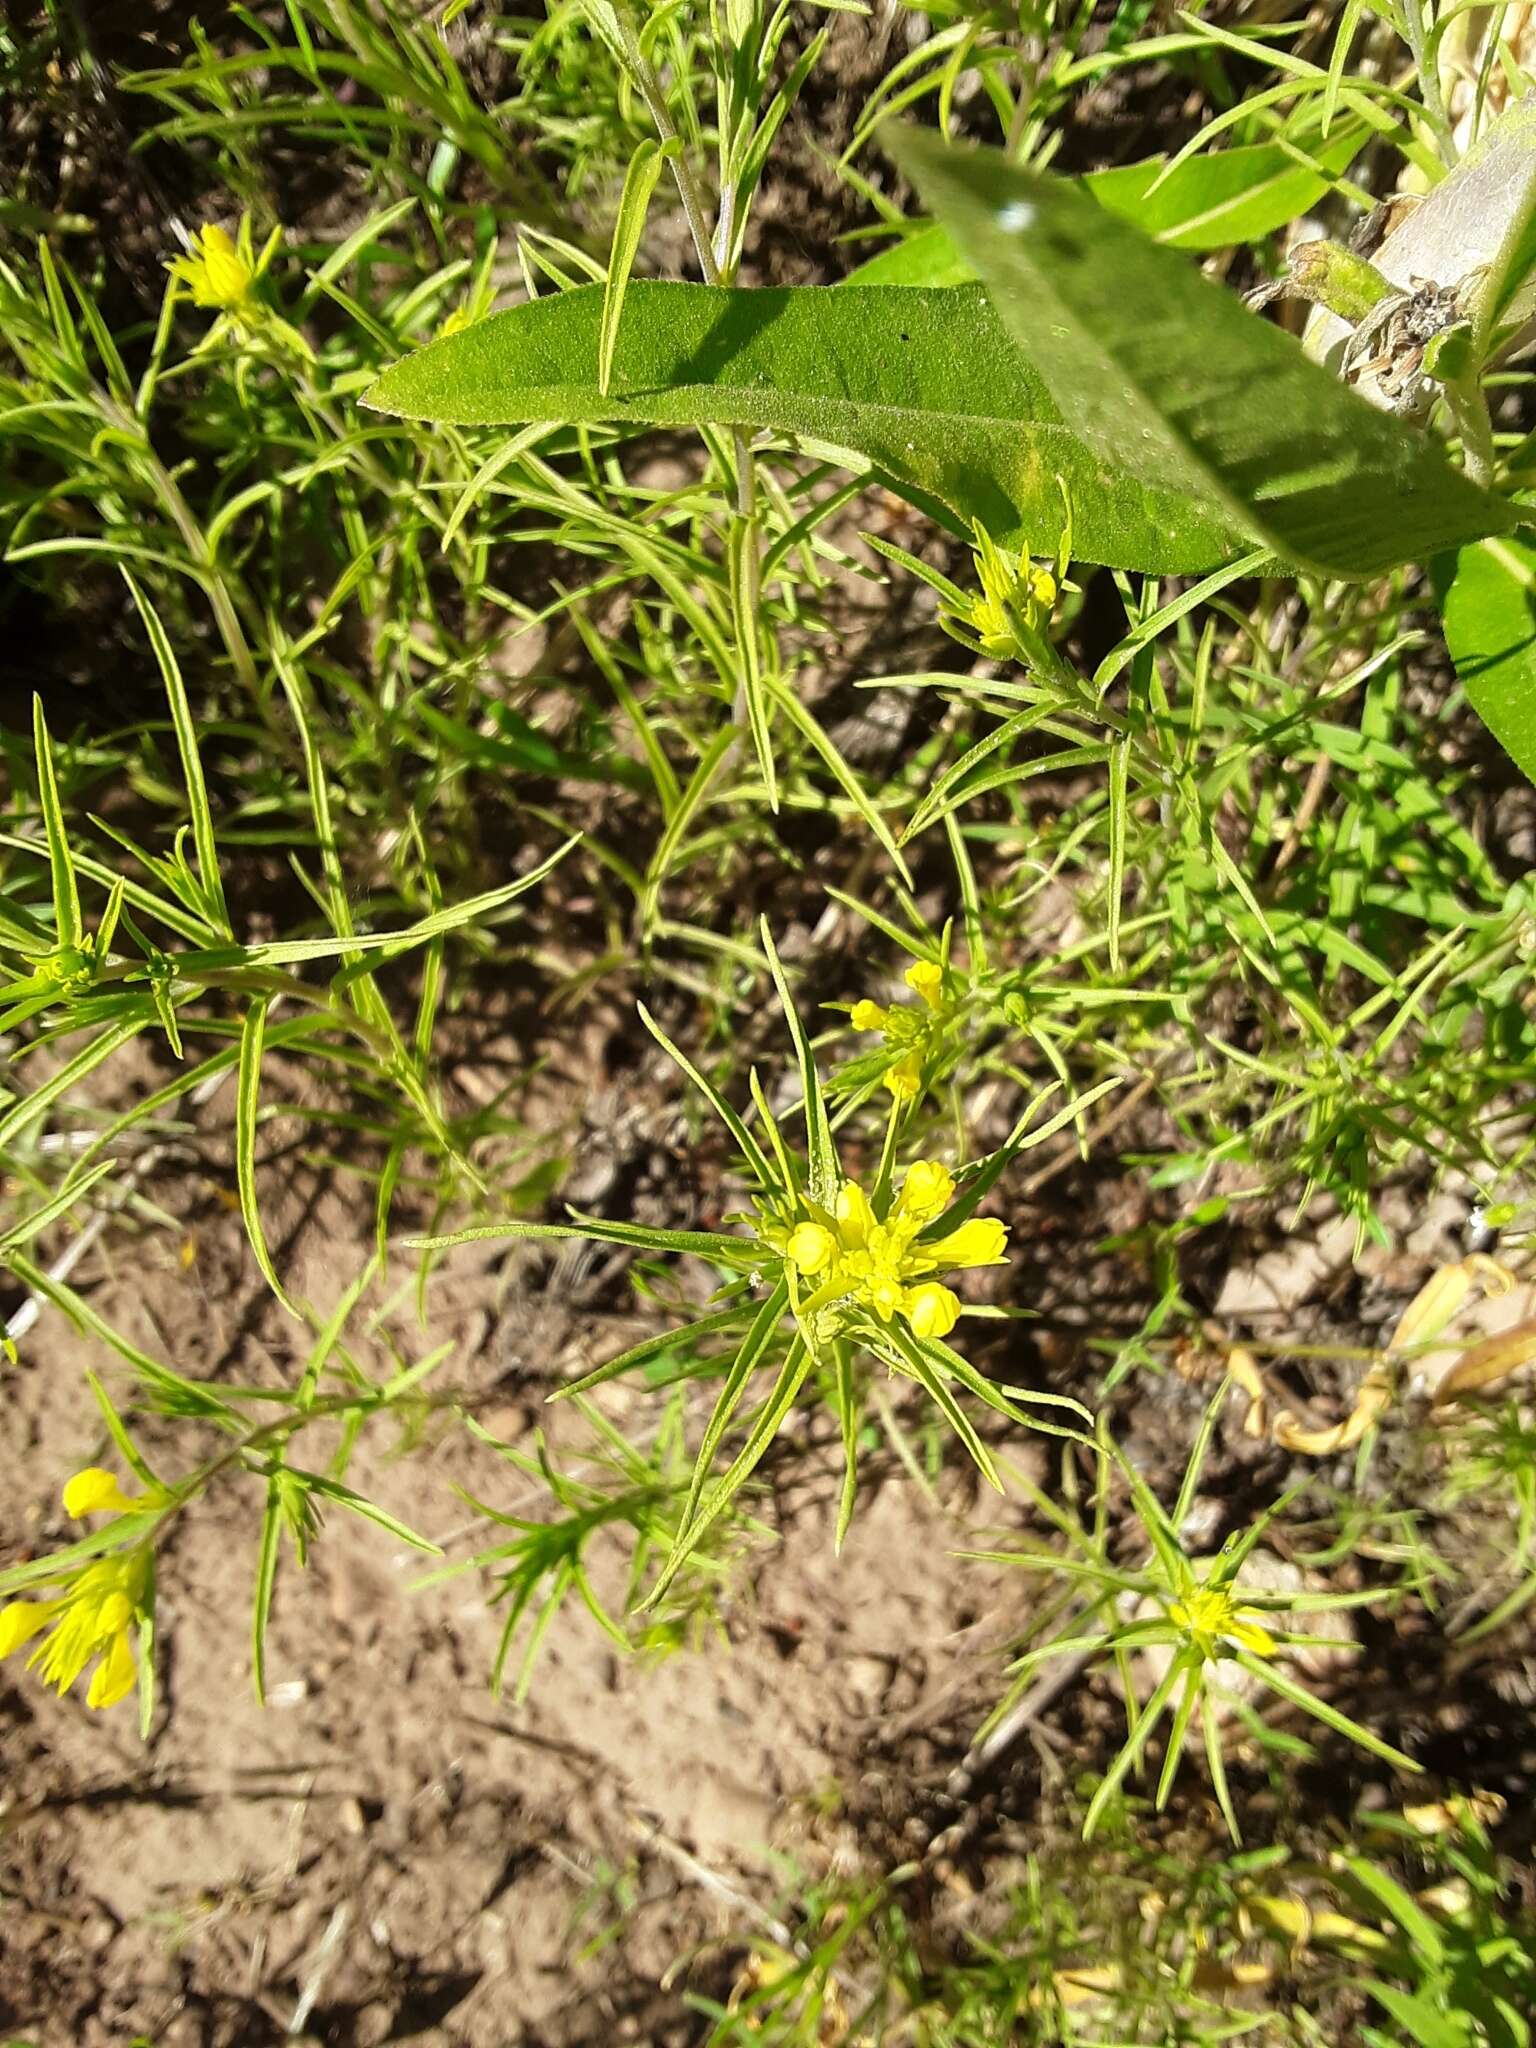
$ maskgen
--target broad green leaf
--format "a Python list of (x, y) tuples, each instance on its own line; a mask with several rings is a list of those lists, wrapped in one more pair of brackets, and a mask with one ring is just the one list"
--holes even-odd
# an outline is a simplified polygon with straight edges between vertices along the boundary
[(920, 131), (896, 130), (889, 137), (890, 152), (987, 281), (1004, 319), (1083, 442), (1133, 471), (1146, 485), (1195, 499), (1317, 573), (1358, 579), (1510, 527), (1518, 517), (1509, 505), (1472, 485), (1424, 435), (1381, 414), (1310, 361), (1286, 334), (1249, 313), (1233, 294), (1205, 279), (1189, 262), (1107, 215), (1074, 184), (1016, 167), (995, 151), (949, 146)]
[[(1299, 159), (1298, 153), (1273, 142), (1202, 153), (1181, 164), (1159, 184), (1167, 159), (1160, 156), (1086, 175), (1081, 182), (1103, 208), (1171, 247), (1207, 251), (1260, 240), (1306, 212), (1330, 188), (1330, 173), (1342, 172), (1362, 146), (1364, 132), (1354, 126), (1317, 151), (1315, 170)], [(975, 279), (975, 272), (943, 225), (930, 222), (857, 268), (844, 283), (855, 286), (951, 286)]]
[(930, 222), (920, 226), (855, 269), (837, 288), (856, 289), (880, 287), (952, 287), (976, 281), (976, 274), (942, 224)]
[(1004, 543), (1050, 545), (1062, 527), (1062, 484), (1072, 496), (1075, 552), (1084, 560), (1167, 573), (1209, 568), (1231, 550), (1223, 512), (1128, 478), (1112, 455), (1084, 448), (978, 287), (944, 290), (817, 288), (742, 290), (636, 281), (626, 293), (608, 397), (598, 389), (603, 288), (582, 287), (528, 303), (435, 342), (391, 368), (365, 394), (364, 403), (380, 411), (463, 424), (640, 422), (770, 429), (856, 456), (899, 491), (962, 532), (977, 518)]
[(1536, 544), (1523, 538), (1505, 536), (1460, 549), (1442, 605), (1446, 643), (1469, 702), (1522, 772), (1536, 783)]
[(1166, 159), (1156, 158), (1088, 175), (1082, 182), (1103, 208), (1160, 243), (1192, 251), (1208, 251), (1261, 240), (1307, 211), (1330, 188), (1331, 174), (1342, 172), (1365, 143), (1363, 128), (1352, 124), (1317, 151), (1314, 167), (1277, 142), (1203, 152), (1184, 161), (1159, 183)]

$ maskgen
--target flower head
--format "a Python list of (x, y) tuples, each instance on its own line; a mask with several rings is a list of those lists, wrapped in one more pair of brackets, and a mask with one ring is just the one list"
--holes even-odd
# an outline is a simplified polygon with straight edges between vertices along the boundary
[(195, 304), (206, 309), (233, 312), (246, 308), (259, 270), (251, 255), (249, 223), (242, 221), (238, 242), (217, 224), (207, 224), (192, 237), (188, 252), (170, 260), (167, 266), (174, 278), (186, 285)]
[(941, 1271), (1006, 1262), (1007, 1228), (996, 1219), (971, 1219), (940, 1239), (928, 1240), (921, 1235), (952, 1203), (956, 1185), (947, 1168), (934, 1161), (917, 1161), (909, 1169), (883, 1216), (877, 1213), (862, 1187), (854, 1181), (844, 1181), (829, 1212), (822, 1212), (771, 1236), (797, 1282), (807, 1288), (799, 1304), (802, 1315), (840, 1308), (868, 1311), (884, 1324), (899, 1316), (919, 1338), (940, 1338), (952, 1331), (962, 1308), (952, 1289), (929, 1276)]
[[(51, 1598), (14, 1600), (0, 1609), (0, 1660), (41, 1636), (27, 1664), (62, 1694), (72, 1687), (95, 1659), (86, 1702), (92, 1709), (115, 1705), (133, 1689), (137, 1669), (132, 1638), (145, 1604), (151, 1569), (150, 1545), (143, 1543), (94, 1560), (75, 1572)], [(164, 1495), (126, 1495), (113, 1472), (89, 1466), (74, 1474), (63, 1488), (63, 1505), (70, 1516), (138, 1513), (164, 1504)]]
[(1225, 1587), (1205, 1586), (1190, 1589), (1186, 1597), (1169, 1606), (1169, 1620), (1186, 1631), (1206, 1657), (1213, 1659), (1220, 1655), (1222, 1643), (1232, 1643), (1260, 1657), (1270, 1657), (1277, 1647), (1275, 1637), (1265, 1628), (1255, 1610), (1238, 1607)]
[(148, 1573), (147, 1553), (142, 1546), (126, 1555), (96, 1560), (79, 1573), (64, 1593), (42, 1601), (16, 1600), (0, 1609), (0, 1659), (41, 1635), (27, 1665), (62, 1695), (74, 1685), (94, 1658), (97, 1662), (87, 1692), (87, 1705), (98, 1710), (119, 1703), (133, 1688), (137, 1670), (131, 1634), (141, 1610)]
[(1059, 594), (1059, 575), (1023, 549), (1016, 559), (1006, 556), (989, 534), (978, 526), (973, 561), (980, 592), (941, 606), (941, 623), (964, 641), (996, 660), (1037, 661), (1044, 645), (1044, 634)]

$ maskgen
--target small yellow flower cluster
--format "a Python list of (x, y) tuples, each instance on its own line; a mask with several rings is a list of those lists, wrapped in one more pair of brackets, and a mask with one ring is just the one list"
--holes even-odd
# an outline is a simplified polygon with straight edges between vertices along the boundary
[(852, 1005), (849, 1022), (857, 1032), (882, 1032), (888, 1045), (901, 1054), (883, 1075), (884, 1083), (899, 1103), (914, 1100), (923, 1088), (924, 1058), (928, 1042), (944, 1008), (943, 969), (935, 963), (920, 960), (906, 971), (905, 982), (921, 1000), (922, 1007), (901, 1004), (885, 1008), (866, 998)]
[[(15, 1600), (0, 1609), (0, 1660), (42, 1635), (27, 1664), (62, 1694), (75, 1684), (93, 1658), (99, 1658), (87, 1691), (87, 1705), (98, 1710), (117, 1704), (131, 1692), (137, 1675), (132, 1632), (143, 1607), (149, 1571), (149, 1548), (141, 1544), (126, 1552), (93, 1560), (75, 1575), (65, 1591), (47, 1600)], [(156, 1504), (147, 1496), (125, 1495), (113, 1474), (101, 1468), (87, 1468), (73, 1476), (62, 1492), (65, 1511), (77, 1519), (96, 1513), (136, 1513)]]
[(239, 244), (218, 224), (205, 225), (192, 237), (188, 252), (171, 260), (167, 266), (174, 278), (186, 285), (196, 306), (229, 314), (246, 309), (259, 271), (250, 254), (249, 224), (243, 222)]
[(1255, 1610), (1237, 1607), (1228, 1591), (1218, 1586), (1190, 1587), (1185, 1598), (1170, 1605), (1169, 1620), (1187, 1632), (1208, 1659), (1219, 1658), (1223, 1643), (1232, 1643), (1262, 1657), (1270, 1657), (1277, 1647), (1275, 1639), (1264, 1626)]
[(981, 591), (962, 606), (949, 605), (942, 609), (941, 620), (975, 641), (986, 654), (997, 661), (1030, 657), (1039, 628), (1048, 621), (1059, 594), (1057, 578), (1043, 563), (1033, 561), (1026, 548), (1014, 562), (1005, 556), (985, 531), (977, 529), (978, 548), (972, 557)]
[(899, 1315), (919, 1338), (943, 1338), (954, 1328), (962, 1306), (952, 1289), (928, 1277), (938, 1271), (1006, 1263), (1007, 1227), (995, 1219), (972, 1219), (942, 1238), (927, 1240), (920, 1235), (951, 1205), (955, 1190), (953, 1178), (941, 1164), (919, 1160), (908, 1171), (886, 1215), (878, 1218), (863, 1190), (854, 1181), (845, 1182), (830, 1212), (815, 1208), (776, 1245), (797, 1282), (811, 1289), (796, 1302), (802, 1320), (841, 1303), (870, 1311), (884, 1323)]

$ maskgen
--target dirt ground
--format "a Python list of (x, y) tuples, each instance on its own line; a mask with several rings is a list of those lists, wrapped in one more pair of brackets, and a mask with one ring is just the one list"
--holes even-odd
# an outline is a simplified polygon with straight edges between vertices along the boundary
[[(1068, 1685), (1011, 1777), (956, 1814), (941, 1790), (1000, 1686), (1001, 1651), (1027, 1614), (1028, 1580), (954, 1555), (960, 1544), (1021, 1525), (1020, 1506), (979, 1501), (965, 1473), (944, 1472), (931, 1499), (887, 1456), (874, 1456), (843, 1558), (832, 1557), (837, 1452), (816, 1423), (801, 1455), (770, 1466), (756, 1509), (777, 1536), (754, 1551), (722, 1606), (723, 1630), (662, 1661), (620, 1657), (574, 1601), (551, 1627), (526, 1705), (487, 1690), (500, 1624), (475, 1573), (422, 1591), (423, 1558), (371, 1524), (333, 1510), (304, 1574), (285, 1560), (270, 1634), (266, 1709), (252, 1697), (249, 1639), (258, 1481), (233, 1473), (184, 1517), (161, 1556), (162, 1689), (147, 1747), (128, 1706), (104, 1717), (44, 1692), (14, 1664), (0, 1668), (0, 2022), (31, 2043), (89, 2048), (224, 2048), (298, 2038), (348, 2048), (409, 2039), (455, 2048), (557, 2048), (702, 2039), (687, 1993), (728, 1998), (750, 1934), (772, 1924), (779, 1894), (836, 1871), (892, 1867), (937, 1827), (961, 1820), (976, 1882), (1008, 1866), (1037, 1808), (1042, 1770), (1101, 1759), (1119, 1707), (1097, 1678)], [(527, 1448), (542, 1424), (558, 1457), (569, 1412), (543, 1396), (641, 1332), (622, 1259), (553, 1263), (544, 1248), (489, 1244), (455, 1252), (431, 1283), (424, 1334), (403, 1267), (363, 1299), (347, 1341), (365, 1371), (455, 1340), (439, 1379), (493, 1436)], [(76, 1284), (128, 1338), (200, 1379), (245, 1385), (292, 1381), (309, 1339), (268, 1297), (243, 1242), (217, 1141), (192, 1142), (143, 1185), (162, 1222), (110, 1231)], [(110, 1357), (46, 1308), (8, 1379), (8, 1424), (0, 1449), (8, 1562), (66, 1539), (60, 1478), (109, 1453), (84, 1368), (114, 1374)], [(1235, 1258), (1217, 1297), (1222, 1315), (1250, 1328), (1280, 1315), (1338, 1319), (1345, 1287), (1355, 1325), (1391, 1314), (1455, 1242), (1456, 1202), (1403, 1210), (1400, 1249), (1353, 1274), (1337, 1228)], [(1514, 1732), (1536, 1663), (1501, 1649), (1497, 1685), (1469, 1672), (1449, 1707), (1423, 1640), (1373, 1654), (1350, 1680), (1354, 1712), (1395, 1682), (1420, 1699), (1418, 1731), (1453, 1784), (1474, 1772), (1508, 1794), (1536, 1778), (1536, 1752)], [(460, 1560), (487, 1537), (455, 1486), (515, 1513), (534, 1492), (494, 1451), (429, 1418), (411, 1447), (366, 1438), (348, 1480)], [(368, 1255), (366, 1195), (296, 1149), (282, 1118), (267, 1126), (269, 1227), (297, 1293), (325, 1315)], [(643, 1065), (617, 1086), (585, 1088), (583, 1125), (608, 1131), (613, 1156), (587, 1176), (647, 1207), (647, 1170), (663, 1187), (676, 1108)], [(1155, 1474), (1180, 1462), (1207, 1391), (1171, 1375), (1126, 1415), (1128, 1448)], [(1242, 1439), (1234, 1410), (1202, 1505), (1214, 1528), (1273, 1477)], [(1074, 1168), (1014, 1219), (1035, 1241), (1073, 1238)], [(608, 1411), (638, 1432), (656, 1397), (617, 1389)], [(188, 1456), (185, 1432), (148, 1417), (145, 1451)], [(1076, 1348), (1066, 1319), (1030, 1340), (1046, 1361)], [(1042, 1450), (1009, 1445), (1025, 1472), (1046, 1477)], [(1336, 1781), (1319, 1788), (1323, 1815), (1341, 1799)]]

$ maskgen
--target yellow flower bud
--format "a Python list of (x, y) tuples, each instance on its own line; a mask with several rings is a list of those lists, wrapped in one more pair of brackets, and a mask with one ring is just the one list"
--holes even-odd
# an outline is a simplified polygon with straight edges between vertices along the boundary
[(852, 1249), (862, 1246), (875, 1226), (874, 1215), (864, 1191), (855, 1182), (849, 1181), (844, 1184), (837, 1197), (835, 1211), (839, 1234), (845, 1247)]
[(937, 1009), (942, 1001), (943, 971), (937, 964), (920, 960), (907, 970), (904, 978), (908, 987), (916, 993), (930, 1009)]
[(953, 1291), (940, 1283), (928, 1282), (909, 1291), (905, 1304), (906, 1317), (913, 1331), (919, 1338), (940, 1339), (948, 1335), (960, 1317), (960, 1301)]
[(867, 999), (862, 999), (853, 1006), (850, 1015), (850, 1022), (854, 1031), (871, 1032), (883, 1029), (886, 1022), (886, 1012), (881, 1006)]
[(913, 1101), (922, 1091), (922, 1062), (917, 1054), (909, 1054), (887, 1070), (884, 1076), (884, 1084), (898, 1102)]
[(944, 1165), (929, 1161), (916, 1161), (907, 1171), (898, 1197), (897, 1208), (902, 1215), (924, 1222), (930, 1222), (947, 1208), (954, 1195), (954, 1179)]
[(115, 1475), (102, 1468), (86, 1468), (73, 1476), (63, 1489), (63, 1503), (66, 1513), (77, 1519), (98, 1512), (130, 1513), (145, 1505), (142, 1497), (130, 1497), (123, 1493)]
[(831, 1264), (836, 1255), (837, 1243), (831, 1232), (821, 1225), (811, 1222), (805, 1222), (798, 1226), (790, 1236), (787, 1248), (788, 1257), (802, 1274), (813, 1275)]

